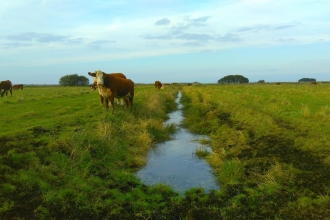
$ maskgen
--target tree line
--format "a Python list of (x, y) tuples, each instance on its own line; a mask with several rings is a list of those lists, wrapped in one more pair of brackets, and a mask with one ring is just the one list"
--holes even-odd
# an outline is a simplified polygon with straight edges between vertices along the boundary
[[(83, 76), (79, 76), (76, 74), (72, 74), (70, 75), (66, 75), (60, 78), (59, 83), (59, 85), (64, 86), (85, 86), (89, 85), (89, 80), (87, 77)], [(241, 75), (228, 75), (222, 78), (217, 81), (220, 84), (234, 84), (249, 83), (249, 79)], [(309, 82), (316, 81), (316, 79), (314, 78), (302, 78), (297, 81), (299, 82)], [(262, 80), (259, 80), (258, 83), (263, 83), (266, 81)]]
[(249, 79), (241, 75), (228, 75), (218, 80), (218, 83), (221, 84), (236, 84), (245, 83), (249, 83)]
[(64, 86), (85, 86), (89, 85), (89, 79), (87, 77), (83, 76), (79, 76), (76, 74), (72, 74), (70, 75), (66, 75), (60, 78), (59, 83), (59, 85)]

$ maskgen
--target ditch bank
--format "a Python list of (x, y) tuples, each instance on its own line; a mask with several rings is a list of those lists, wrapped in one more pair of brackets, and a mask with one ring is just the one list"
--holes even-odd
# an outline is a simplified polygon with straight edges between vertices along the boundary
[(172, 140), (159, 144), (149, 152), (146, 166), (139, 170), (136, 175), (144, 184), (148, 185), (165, 184), (170, 186), (175, 191), (183, 195), (185, 191), (191, 188), (203, 188), (205, 192), (209, 192), (212, 190), (218, 190), (219, 188), (215, 178), (212, 173), (212, 169), (206, 161), (197, 157), (196, 154), (197, 149), (202, 149), (210, 152), (211, 148), (206, 145), (200, 143), (200, 140), (208, 138), (207, 136), (192, 134), (187, 129), (180, 127), (180, 125), (183, 119), (182, 112), (182, 104), (180, 103), (181, 95), (179, 91), (176, 101), (178, 108), (176, 111), (168, 114), (169, 118), (165, 123), (166, 126), (174, 123), (178, 130), (173, 136)]

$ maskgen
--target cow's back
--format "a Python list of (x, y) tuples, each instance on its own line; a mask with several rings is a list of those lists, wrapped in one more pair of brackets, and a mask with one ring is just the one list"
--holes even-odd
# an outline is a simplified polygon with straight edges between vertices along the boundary
[(122, 73), (111, 73), (108, 75), (116, 76), (117, 77), (126, 79), (126, 76)]
[(10, 80), (4, 80), (6, 81), (1, 81), (0, 83), (0, 87), (1, 89), (5, 89), (8, 90), (12, 88), (12, 84)]
[(110, 89), (115, 95), (115, 96), (119, 96), (119, 97), (127, 95), (127, 93), (131, 93), (131, 95), (134, 95), (134, 83), (132, 80), (124, 78), (120, 78), (114, 75), (110, 74), (108, 74), (105, 79), (104, 84), (104, 86)]

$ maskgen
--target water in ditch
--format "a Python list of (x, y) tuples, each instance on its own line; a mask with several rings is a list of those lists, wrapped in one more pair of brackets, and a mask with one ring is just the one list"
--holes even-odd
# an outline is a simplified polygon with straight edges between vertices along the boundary
[(205, 136), (192, 134), (187, 129), (179, 127), (180, 124), (183, 119), (180, 100), (181, 96), (181, 92), (179, 92), (177, 99), (178, 109), (168, 115), (169, 119), (164, 123), (169, 124), (175, 123), (179, 130), (177, 133), (175, 133), (172, 140), (159, 144), (149, 152), (146, 166), (137, 172), (137, 175), (143, 183), (147, 185), (164, 184), (168, 185), (175, 191), (181, 194), (183, 194), (187, 189), (201, 187), (207, 192), (213, 189), (217, 190), (219, 187), (212, 173), (212, 169), (206, 161), (198, 158), (195, 154), (197, 147), (211, 152), (211, 148), (206, 145), (201, 144), (198, 140), (204, 139), (208, 138)]

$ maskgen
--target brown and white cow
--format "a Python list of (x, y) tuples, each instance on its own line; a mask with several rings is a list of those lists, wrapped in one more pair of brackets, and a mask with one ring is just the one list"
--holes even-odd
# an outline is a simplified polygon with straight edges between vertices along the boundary
[(155, 88), (161, 89), (162, 87), (162, 83), (159, 81), (155, 81), (154, 86), (155, 84)]
[(12, 88), (15, 90), (18, 89), (16, 90), (20, 89), (23, 90), (23, 84), (15, 84), (15, 86), (14, 84)]
[[(7, 97), (8, 96), (8, 92), (9, 90), (12, 97), (12, 85), (11, 81), (7, 80), (3, 81), (1, 81), (0, 84), (0, 93), (2, 98), (4, 95), (5, 92)], [(3, 89), (4, 91), (1, 94), (1, 92)]]
[[(93, 73), (89, 72), (87, 73), (91, 76), (96, 78), (94, 78), (97, 83), (98, 90), (101, 98), (101, 102), (102, 104), (104, 99), (105, 101), (107, 110), (109, 107), (109, 99), (113, 110), (114, 108), (114, 98), (118, 98), (118, 99), (122, 98), (125, 102), (127, 107), (132, 108), (134, 93), (134, 83), (132, 80), (128, 79), (121, 73), (111, 74), (107, 74), (99, 70)], [(118, 76), (123, 76), (126, 78), (122, 78)]]
[[(96, 77), (93, 77), (93, 81), (94, 81), (92, 85), (91, 83), (91, 90), (96, 90), (97, 87), (98, 89)], [(126, 76), (122, 73), (109, 73), (112, 75), (117, 77), (126, 79)], [(124, 105), (124, 100), (121, 98), (117, 98), (117, 104)], [(99, 91), (100, 97), (100, 101), (101, 105), (103, 105), (104, 99), (104, 98)], [(89, 72), (87, 73), (90, 75), (93, 73)], [(93, 72), (95, 73), (98, 71)], [(107, 73), (102, 72), (105, 74)]]

